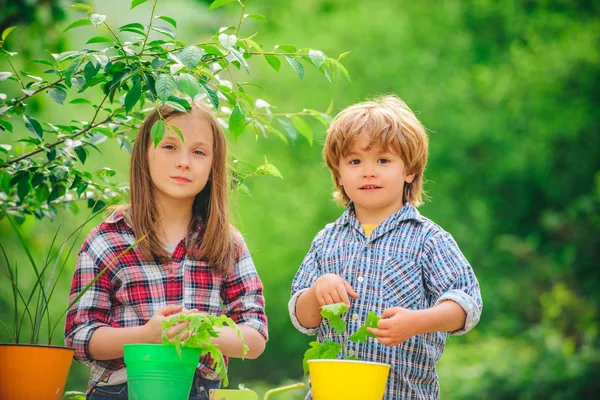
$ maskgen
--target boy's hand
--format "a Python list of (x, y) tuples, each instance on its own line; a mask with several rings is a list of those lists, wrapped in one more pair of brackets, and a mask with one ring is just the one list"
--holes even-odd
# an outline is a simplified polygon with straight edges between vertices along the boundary
[(350, 301), (349, 296), (353, 298), (358, 298), (359, 296), (345, 279), (335, 274), (326, 274), (319, 277), (312, 286), (317, 300), (320, 306), (328, 305), (343, 302), (350, 305)]
[[(157, 310), (148, 322), (144, 325), (145, 337), (146, 343), (155, 343), (162, 344), (162, 321), (170, 316), (179, 312), (183, 309), (183, 305), (168, 305)], [(188, 326), (190, 322), (183, 322), (171, 327), (167, 331), (167, 337), (171, 340), (180, 332)], [(197, 308), (190, 310), (184, 311), (184, 313), (189, 313), (198, 312)], [(181, 336), (182, 341), (186, 339), (190, 335), (186, 333)]]
[(367, 328), (367, 331), (375, 335), (377, 340), (383, 344), (391, 347), (399, 344), (409, 339), (418, 333), (415, 329), (415, 311), (399, 307), (387, 308), (383, 313), (378, 323), (378, 328)]

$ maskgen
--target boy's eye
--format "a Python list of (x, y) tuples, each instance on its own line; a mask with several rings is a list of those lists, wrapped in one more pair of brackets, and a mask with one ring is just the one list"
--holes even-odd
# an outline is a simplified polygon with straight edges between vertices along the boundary
[(390, 162), (390, 160), (385, 158), (382, 158), (377, 161), (380, 163), (385, 164)]
[(196, 155), (204, 155), (205, 153), (201, 150), (195, 150), (194, 153)]
[(361, 161), (357, 159), (353, 159), (349, 161), (349, 164), (354, 165), (359, 165)]

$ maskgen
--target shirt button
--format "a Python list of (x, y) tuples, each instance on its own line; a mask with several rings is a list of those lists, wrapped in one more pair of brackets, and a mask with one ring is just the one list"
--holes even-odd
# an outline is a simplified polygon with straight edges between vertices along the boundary
[(364, 277), (362, 276), (361, 276), (357, 278), (358, 282), (362, 283), (364, 281)]
[(357, 319), (358, 321), (358, 314), (354, 313), (352, 316), (352, 319), (356, 321)]
[(354, 356), (355, 352), (353, 350), (349, 350), (348, 353), (349, 356)]

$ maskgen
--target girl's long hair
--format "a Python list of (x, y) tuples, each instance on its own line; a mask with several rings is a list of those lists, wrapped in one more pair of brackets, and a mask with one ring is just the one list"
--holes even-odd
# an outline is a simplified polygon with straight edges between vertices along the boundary
[[(213, 135), (213, 158), (211, 170), (206, 187), (195, 197), (186, 243), (187, 253), (193, 260), (206, 260), (215, 272), (228, 273), (232, 267), (236, 256), (234, 239), (228, 216), (228, 197), (229, 185), (227, 161), (227, 145), (225, 136), (216, 118), (207, 106), (197, 102), (187, 114), (190, 117), (205, 118), (211, 126)], [(126, 210), (137, 239), (148, 233), (147, 238), (138, 244), (138, 248), (144, 258), (148, 260), (156, 259), (164, 264), (170, 260), (170, 255), (164, 248), (157, 231), (159, 225), (157, 205), (153, 193), (153, 185), (150, 174), (148, 159), (149, 146), (153, 145), (150, 133), (152, 126), (162, 117), (165, 121), (185, 113), (162, 105), (148, 114), (138, 133), (133, 148), (130, 169), (130, 205)]]

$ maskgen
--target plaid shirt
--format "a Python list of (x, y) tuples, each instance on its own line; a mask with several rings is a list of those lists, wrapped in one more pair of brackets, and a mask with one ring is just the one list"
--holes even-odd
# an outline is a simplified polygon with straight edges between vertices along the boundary
[[(317, 278), (324, 274), (331, 273), (339, 275), (348, 281), (360, 297), (351, 301), (350, 309), (342, 317), (347, 323), (346, 332), (353, 333), (365, 322), (368, 312), (373, 309), (380, 316), (384, 310), (391, 307), (401, 307), (413, 310), (426, 309), (446, 300), (453, 300), (463, 308), (467, 315), (464, 328), (451, 334), (463, 334), (473, 328), (479, 320), (482, 307), (482, 301), (478, 282), (471, 267), (460, 251), (452, 236), (423, 216), (410, 203), (406, 203), (400, 210), (380, 224), (367, 239), (351, 205), (336, 222), (327, 225), (315, 238), (292, 283), (292, 297), (289, 303), (290, 316), (295, 327), (305, 334), (318, 334), (318, 342), (329, 338), (340, 343), (342, 338), (325, 323), (314, 329), (302, 327), (296, 316), (296, 302), (301, 293), (309, 289)], [(390, 364), (391, 368), (384, 399), (439, 399), (439, 386), (435, 366), (443, 351), (447, 332), (433, 332), (414, 336), (405, 342), (393, 347), (383, 345), (373, 338), (368, 338), (366, 343), (347, 342), (347, 354), (364, 360)], [(313, 398), (309, 392), (307, 399)]]
[[(264, 309), (263, 287), (252, 261), (250, 254), (240, 234), (236, 230), (236, 240), (238, 244), (237, 257), (232, 271), (225, 276), (214, 273), (206, 261), (195, 261), (187, 257), (184, 241), (180, 242), (173, 252), (171, 261), (164, 265), (154, 261), (144, 261), (137, 248), (133, 248), (105, 272), (68, 313), (66, 321), (65, 334), (66, 345), (75, 348), (75, 359), (91, 367), (90, 389), (116, 371), (124, 367), (123, 358), (105, 361), (93, 360), (88, 351), (89, 341), (95, 330), (104, 326), (118, 328), (144, 325), (160, 307), (172, 304), (183, 304), (186, 309), (195, 309), (215, 315), (226, 314), (237, 323), (252, 327), (267, 338), (267, 321)], [(85, 240), (79, 254), (70, 294), (70, 302), (106, 266), (122, 252), (136, 241), (134, 232), (119, 210), (93, 229)], [(208, 356), (202, 356), (196, 373), (208, 379), (218, 380), (219, 376), (210, 366), (213, 360)]]

